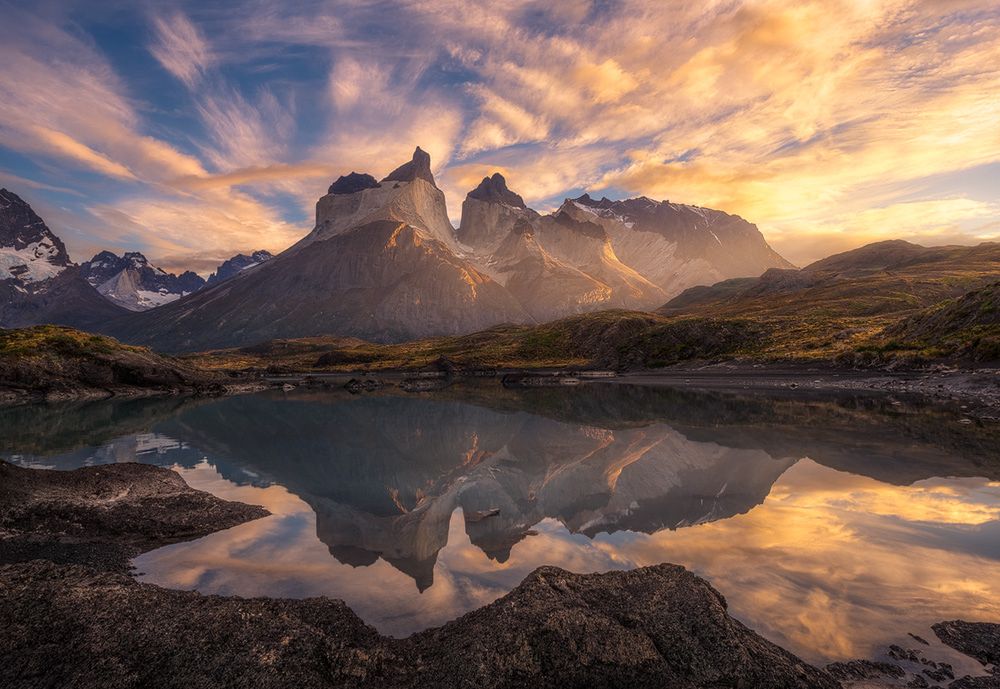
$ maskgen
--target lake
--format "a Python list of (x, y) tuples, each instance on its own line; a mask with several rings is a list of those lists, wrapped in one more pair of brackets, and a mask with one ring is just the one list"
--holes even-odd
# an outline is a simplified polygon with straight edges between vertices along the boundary
[(539, 565), (555, 565), (577, 572), (604, 571), (667, 562), (682, 564), (707, 579), (726, 596), (733, 615), (769, 639), (814, 663), (878, 655), (890, 643), (913, 646), (908, 631), (929, 640), (960, 669), (970, 662), (936, 643), (929, 625), (945, 619), (1000, 620), (1000, 461), (998, 429), (962, 418), (961, 409), (922, 405), (910, 400), (866, 397), (773, 398), (605, 383), (558, 389), (508, 390), (493, 381), (418, 394), (390, 391), (355, 396), (339, 391), (277, 391), (227, 398), (127, 400), (0, 409), (0, 456), (23, 466), (65, 469), (110, 462), (139, 461), (174, 468), (196, 489), (269, 508), (272, 516), (198, 539), (148, 552), (134, 561), (142, 581), (226, 596), (339, 597), (382, 633), (401, 636), (448, 621), (503, 596)]

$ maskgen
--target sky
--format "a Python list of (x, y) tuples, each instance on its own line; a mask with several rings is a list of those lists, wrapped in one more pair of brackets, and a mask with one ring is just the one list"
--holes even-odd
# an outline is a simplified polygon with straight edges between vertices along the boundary
[(462, 198), (487, 174), (501, 170), (529, 205), (544, 212), (583, 192), (617, 199), (639, 195), (726, 210), (756, 223), (773, 247), (797, 265), (880, 239), (901, 238), (928, 245), (1000, 240), (1000, 5), (994, 0), (509, 0), (499, 4), (456, 0), (148, 1), (0, 1), (0, 184), (27, 199), (81, 262), (100, 250), (140, 250), (165, 269), (207, 272), (237, 251), (284, 249), (312, 229), (315, 202), (337, 176), (354, 170), (383, 177), (420, 146), (429, 152), (453, 222), (459, 221)]

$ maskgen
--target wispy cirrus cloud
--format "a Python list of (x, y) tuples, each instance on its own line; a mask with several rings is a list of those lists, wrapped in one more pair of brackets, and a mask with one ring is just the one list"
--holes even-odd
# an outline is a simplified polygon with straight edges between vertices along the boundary
[[(7, 66), (0, 76), (0, 146), (36, 159), (58, 161), (109, 180), (116, 192), (99, 202), (170, 238), (162, 250), (176, 257), (237, 247), (279, 249), (307, 230), (312, 205), (332, 177), (353, 169), (381, 175), (407, 158), (417, 144), (430, 151), (454, 221), (465, 193), (485, 174), (499, 168), (526, 199), (548, 208), (563, 194), (582, 189), (613, 195), (638, 194), (721, 208), (755, 221), (780, 250), (799, 262), (890, 235), (930, 242), (987, 239), (1000, 196), (983, 184), (959, 190), (936, 181), (962, 171), (988, 170), (1000, 160), (1000, 8), (985, 0), (833, 0), (764, 0), (693, 3), (512, 0), (491, 6), (459, 0), (399, 0), (388, 12), (384, 3), (308, 0), (281, 6), (249, 0), (209, 7), (178, 0), (134, 20), (151, 32), (148, 53), (184, 86), (184, 102), (156, 100), (166, 90), (123, 74), (110, 46), (96, 43), (79, 24), (47, 21), (19, 9), (18, 29), (0, 28), (0, 56)], [(214, 233), (197, 217), (214, 218), (221, 229)]]
[(176, 11), (169, 15), (153, 17), (152, 22), (155, 34), (155, 40), (150, 47), (150, 52), (164, 68), (189, 87), (193, 87), (204, 75), (207, 69), (213, 64), (214, 60), (210, 47), (197, 27), (181, 11)]

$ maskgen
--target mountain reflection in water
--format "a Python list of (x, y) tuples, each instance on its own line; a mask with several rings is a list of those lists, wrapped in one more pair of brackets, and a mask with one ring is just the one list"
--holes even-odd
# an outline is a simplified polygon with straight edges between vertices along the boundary
[(535, 567), (548, 563), (576, 571), (596, 571), (666, 562), (681, 563), (709, 579), (728, 598), (732, 612), (762, 634), (813, 661), (861, 657), (945, 618), (1000, 619), (1000, 473), (996, 429), (965, 425), (951, 412), (868, 399), (778, 400), (685, 392), (663, 388), (600, 384), (568, 389), (506, 390), (494, 385), (451, 388), (431, 394), (270, 393), (213, 400), (156, 400), (0, 410), (2, 455), (24, 465), (66, 468), (102, 462), (139, 460), (178, 468), (192, 486), (232, 499), (266, 505), (274, 516), (143, 555), (135, 562), (145, 581), (221, 594), (338, 597), (383, 632), (400, 635), (445, 622), (504, 595)]

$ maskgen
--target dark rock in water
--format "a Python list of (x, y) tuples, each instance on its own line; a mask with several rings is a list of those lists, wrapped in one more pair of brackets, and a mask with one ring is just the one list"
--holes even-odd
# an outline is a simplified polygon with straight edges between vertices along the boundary
[(865, 660), (854, 660), (843, 662), (836, 662), (826, 666), (826, 671), (838, 680), (851, 681), (876, 679), (888, 677), (899, 679), (905, 677), (907, 673), (900, 666), (890, 663)]
[(408, 182), (419, 178), (428, 182), (432, 185), (436, 186), (430, 164), (430, 156), (418, 146), (415, 150), (411, 160), (397, 168), (381, 181), (384, 183), (392, 181), (399, 182)]
[(909, 636), (918, 642), (924, 645), (928, 645), (930, 644), (926, 640), (919, 636), (912, 633), (908, 633)]
[(168, 687), (307, 687), (384, 686), (384, 674), (403, 660), (391, 654), (375, 631), (363, 623), (342, 601), (324, 599), (296, 600), (223, 598), (141, 584), (126, 574), (38, 561), (0, 567), (0, 684), (8, 689), (35, 687), (163, 688)]
[(451, 379), (442, 375), (442, 377), (428, 378), (416, 378), (403, 380), (399, 386), (402, 390), (409, 392), (424, 392), (444, 389), (451, 386), (453, 382)]
[(344, 386), (347, 391), (353, 394), (357, 394), (363, 392), (371, 392), (380, 389), (383, 385), (382, 381), (371, 379), (365, 379), (361, 380), (352, 378)]
[(328, 189), (328, 193), (333, 194), (350, 194), (372, 188), (378, 188), (380, 185), (372, 175), (363, 173), (357, 173), (352, 171), (350, 174), (338, 178)]
[(984, 664), (1000, 665), (1000, 624), (990, 623), (976, 623), (956, 620), (937, 623), (932, 626), (933, 631), (942, 642), (960, 652), (974, 658)]
[(27, 469), (0, 461), (0, 564), (43, 558), (57, 562), (90, 564), (125, 571), (127, 560), (143, 551), (171, 543), (200, 537), (269, 514), (264, 508), (226, 501), (189, 487), (176, 472), (150, 465), (133, 463), (112, 464), (67, 471)]
[(904, 649), (897, 645), (894, 644), (890, 646), (887, 654), (892, 658), (916, 663), (920, 662), (920, 658), (919, 653), (911, 649)]
[(580, 381), (575, 376), (518, 373), (505, 374), (501, 379), (502, 385), (507, 388), (561, 387), (578, 385)]
[(477, 188), (468, 193), (468, 197), (491, 203), (502, 203), (514, 207), (524, 209), (526, 207), (522, 197), (509, 189), (506, 184), (505, 178), (498, 172), (489, 177), (485, 177)]
[(938, 682), (943, 682), (949, 680), (955, 679), (954, 671), (951, 665), (947, 663), (937, 663), (930, 661), (931, 668), (923, 670), (923, 674), (933, 681)]

